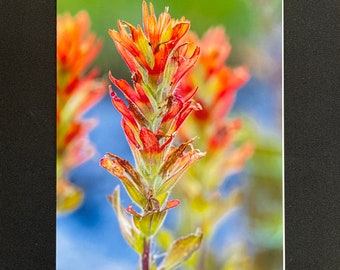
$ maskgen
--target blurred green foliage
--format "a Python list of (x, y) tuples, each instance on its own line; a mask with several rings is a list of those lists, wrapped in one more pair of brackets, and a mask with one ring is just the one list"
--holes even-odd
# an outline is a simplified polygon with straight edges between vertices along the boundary
[(247, 139), (252, 141), (255, 145), (255, 151), (253, 156), (247, 163), (248, 175), (244, 191), (244, 207), (248, 217), (249, 227), (249, 234), (252, 239), (252, 244), (255, 248), (251, 269), (282, 269), (283, 265), (283, 211), (282, 206), (283, 202), (282, 159), (282, 144), (280, 135), (267, 131), (259, 130), (253, 119), (244, 117), (243, 128), (239, 138), (240, 140)]

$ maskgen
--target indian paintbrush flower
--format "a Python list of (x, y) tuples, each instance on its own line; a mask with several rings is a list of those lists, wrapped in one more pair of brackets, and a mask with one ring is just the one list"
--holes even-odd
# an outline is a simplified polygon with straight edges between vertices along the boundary
[[(110, 93), (113, 105), (122, 114), (122, 126), (135, 160), (136, 167), (132, 166), (128, 161), (109, 153), (101, 159), (100, 165), (106, 169), (113, 175), (119, 178), (133, 202), (140, 208), (140, 212), (133, 209), (131, 204), (124, 212), (120, 202), (120, 193), (118, 187), (109, 198), (117, 214), (122, 232), (126, 240), (141, 256), (141, 266), (143, 270), (156, 269), (156, 264), (150, 253), (150, 246), (152, 238), (157, 232), (161, 226), (169, 209), (177, 206), (180, 202), (176, 200), (168, 200), (170, 192), (186, 169), (194, 162), (205, 155), (198, 150), (193, 148), (191, 138), (176, 147), (174, 143), (176, 133), (190, 113), (201, 109), (200, 105), (192, 99), (197, 90), (197, 86), (192, 88), (184, 94), (179, 89), (180, 82), (193, 67), (199, 58), (200, 49), (195, 43), (184, 41), (190, 27), (190, 22), (183, 17), (179, 21), (171, 18), (167, 7), (157, 20), (152, 3), (148, 6), (144, 1), (142, 5), (143, 15), (143, 29), (139, 24), (136, 28), (127, 22), (118, 21), (118, 31), (109, 29), (109, 34), (113, 40), (119, 53), (126, 63), (131, 72), (133, 86), (124, 80), (117, 79), (109, 72), (109, 77), (112, 82), (125, 96), (125, 103), (110, 86)], [(198, 248), (203, 236), (199, 231), (174, 242), (161, 264), (160, 269), (172, 269), (186, 259)]]
[(83, 196), (82, 191), (68, 180), (68, 175), (69, 171), (83, 163), (93, 156), (95, 149), (88, 139), (88, 133), (92, 130), (96, 123), (94, 119), (88, 119), (84, 120), (82, 117), (86, 111), (99, 101), (105, 93), (106, 84), (103, 80), (96, 79), (98, 75), (98, 71), (93, 69), (85, 73), (89, 66), (101, 49), (101, 41), (98, 41), (94, 33), (89, 33), (90, 21), (88, 15), (85, 11), (81, 11), (74, 18), (70, 14), (58, 15), (57, 20), (57, 49), (56, 53), (57, 65), (57, 113), (56, 117), (57, 127), (57, 208), (58, 212), (69, 211), (79, 206)]

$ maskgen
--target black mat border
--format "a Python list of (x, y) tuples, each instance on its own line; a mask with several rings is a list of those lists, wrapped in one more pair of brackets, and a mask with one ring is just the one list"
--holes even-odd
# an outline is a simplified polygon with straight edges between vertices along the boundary
[[(340, 264), (339, 197), (340, 164), (339, 159), (340, 142), (339, 137), (339, 54), (337, 37), (339, 37), (339, 4), (334, 0), (327, 1), (285, 1), (284, 6), (284, 79), (285, 163), (285, 259), (286, 269), (338, 269)], [(0, 18), (1, 37), (0, 42), (1, 63), (0, 68), (1, 139), (0, 234), (0, 269), (55, 269), (55, 137), (55, 1), (1, 1)]]
[(339, 67), (339, 42), (335, 38), (340, 36), (339, 5), (338, 1), (286, 1), (284, 3), (284, 79), (285, 165), (285, 227), (286, 269), (340, 269), (340, 216), (339, 212), (340, 200), (339, 192), (340, 188), (340, 161), (339, 157), (340, 147), (339, 133), (340, 97), (339, 88), (340, 84)]
[(55, 225), (55, 158), (56, 154), (55, 147), (55, 121), (56, 101), (55, 97), (56, 81), (55, 42), (56, 36), (56, 5), (54, 1), (24, 1), (0, 1), (0, 27), (1, 31), (0, 46), (1, 62), (0, 60), (1, 124), (1, 181), (0, 192), (1, 196), (0, 241), (0, 269), (45, 269), (55, 269)]

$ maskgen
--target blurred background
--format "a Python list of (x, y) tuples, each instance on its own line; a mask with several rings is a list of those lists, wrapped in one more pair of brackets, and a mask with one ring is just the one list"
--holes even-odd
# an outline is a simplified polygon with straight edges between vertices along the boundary
[[(202, 1), (158, 0), (153, 2), (157, 16), (168, 6), (172, 18), (179, 18), (184, 16), (191, 21), (191, 29), (200, 36), (211, 27), (223, 24), (230, 39), (232, 50), (228, 62), (228, 66), (248, 65), (252, 78), (238, 93), (230, 117), (240, 117), (243, 121), (243, 128), (240, 137), (254, 142), (256, 147), (254, 155), (247, 163), (246, 169), (239, 174), (231, 176), (221, 188), (226, 195), (235, 188), (242, 188), (245, 195), (243, 203), (222, 221), (217, 230), (213, 245), (217, 252), (221, 248), (230, 250), (231, 269), (253, 269), (270, 270), (282, 269), (283, 257), (282, 180), (282, 2), (278, 0), (218, 0)], [(96, 118), (99, 123), (90, 134), (90, 139), (97, 149), (95, 157), (71, 172), (70, 179), (73, 183), (83, 189), (85, 193), (83, 204), (74, 212), (57, 215), (57, 269), (63, 270), (86, 269), (136, 269), (138, 256), (125, 242), (120, 232), (115, 214), (107, 198), (119, 181), (98, 165), (101, 157), (110, 152), (134, 162), (120, 124), (121, 117), (112, 105), (108, 93), (99, 103), (86, 113), (85, 118)], [(103, 42), (103, 48), (92, 65), (100, 69), (102, 77), (106, 78), (109, 70), (118, 78), (123, 78), (129, 81), (131, 76), (127, 67), (116, 51), (114, 44), (108, 34), (108, 29), (117, 29), (117, 20), (121, 19), (136, 25), (142, 22), (141, 0), (120, 1), (98, 0), (57, 0), (57, 14), (69, 13), (74, 15), (81, 10), (87, 10), (92, 23), (91, 29)], [(131, 201), (122, 189), (122, 203), (127, 206)], [(252, 260), (251, 268), (240, 267), (240, 262)]]

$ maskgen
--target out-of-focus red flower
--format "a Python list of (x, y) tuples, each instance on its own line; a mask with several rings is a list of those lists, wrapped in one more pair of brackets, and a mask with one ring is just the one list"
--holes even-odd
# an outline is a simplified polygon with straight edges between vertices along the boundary
[(202, 110), (196, 111), (191, 116), (188, 124), (181, 130), (181, 134), (185, 137), (190, 137), (192, 132), (191, 130), (198, 131), (199, 136), (207, 143), (207, 150), (226, 148), (231, 143), (233, 135), (241, 126), (240, 120), (227, 121), (226, 117), (232, 106), (234, 104), (236, 93), (249, 79), (249, 72), (247, 67), (243, 66), (232, 68), (225, 64), (231, 50), (230, 44), (223, 27), (216, 27), (208, 30), (200, 41), (194, 33), (190, 33), (188, 39), (189, 41), (198, 43), (201, 49), (201, 55), (197, 64), (181, 82), (179, 88), (179, 92), (183, 95), (192, 91), (197, 84), (200, 88), (195, 97), (198, 103), (202, 106)]
[(197, 93), (196, 98), (201, 103), (203, 110), (196, 113), (198, 119), (202, 118), (203, 121), (209, 118), (219, 119), (224, 117), (229, 111), (234, 102), (234, 98), (237, 90), (238, 90), (249, 80), (249, 72), (247, 67), (243, 66), (235, 68), (228, 67), (225, 63), (231, 51), (231, 46), (225, 32), (223, 27), (216, 27), (208, 30), (200, 41), (195, 34), (191, 33), (190, 40), (196, 40), (201, 48), (201, 55), (198, 64), (182, 82), (180, 87), (181, 91), (186, 92), (190, 91), (195, 85), (199, 79), (202, 84), (199, 84), (201, 90)]
[(77, 203), (72, 201), (69, 208), (66, 202), (71, 200), (76, 197), (79, 205), (81, 197), (81, 191), (72, 184), (68, 182), (67, 177), (69, 171), (91, 158), (95, 152), (95, 147), (89, 142), (88, 135), (97, 122), (93, 119), (81, 119), (85, 112), (96, 104), (105, 94), (106, 84), (104, 80), (98, 79), (98, 71), (93, 69), (86, 73), (89, 66), (101, 49), (102, 44), (96, 37), (94, 33), (90, 33), (90, 20), (88, 15), (85, 11), (81, 11), (74, 18), (70, 14), (58, 15), (57, 20), (57, 49), (56, 53), (57, 67), (57, 113), (56, 117), (57, 129), (57, 209), (62, 211), (74, 208)]
[[(82, 75), (81, 81), (87, 77), (83, 74), (98, 54), (102, 46), (102, 42), (96, 38), (95, 34), (89, 32), (90, 28), (90, 20), (86, 11), (81, 11), (74, 17), (67, 13), (63, 15), (58, 15), (57, 20), (57, 70), (58, 74), (67, 76), (66, 77), (60, 76), (57, 77), (57, 85), (65, 90), (66, 94), (75, 90), (74, 84), (79, 83), (80, 77)], [(88, 75), (90, 80), (95, 78), (96, 74), (91, 71)]]

